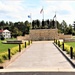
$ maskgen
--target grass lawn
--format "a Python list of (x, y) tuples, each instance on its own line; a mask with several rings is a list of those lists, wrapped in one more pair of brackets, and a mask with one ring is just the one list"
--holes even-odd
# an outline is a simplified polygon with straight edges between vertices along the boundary
[(18, 46), (18, 44), (2, 44), (2, 41), (0, 39), (0, 53), (2, 53), (8, 50), (9, 47), (10, 49), (16, 46)]
[(67, 42), (66, 44), (75, 48), (75, 42)]

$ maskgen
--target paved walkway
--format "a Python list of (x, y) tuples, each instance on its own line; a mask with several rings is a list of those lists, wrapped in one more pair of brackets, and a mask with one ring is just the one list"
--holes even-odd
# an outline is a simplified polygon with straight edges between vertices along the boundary
[(33, 70), (37, 69), (41, 70), (42, 69), (73, 69), (73, 68), (70, 64), (65, 58), (53, 44), (51, 41), (36, 41), (38, 42), (33, 42), (33, 43), (30, 47), (26, 49), (26, 51), (13, 62), (6, 67), (6, 69), (30, 69), (28, 70), (32, 69), (30, 70), (34, 69)]

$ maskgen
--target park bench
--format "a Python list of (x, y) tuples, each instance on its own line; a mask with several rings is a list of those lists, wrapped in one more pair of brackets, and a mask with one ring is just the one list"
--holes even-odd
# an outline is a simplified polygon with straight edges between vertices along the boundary
[(21, 52), (21, 44), (23, 44), (21, 40), (8, 40), (5, 42), (1, 42), (4, 44), (19, 44), (19, 52)]
[(7, 44), (22, 44), (22, 41), (20, 40), (9, 40), (8, 39)]

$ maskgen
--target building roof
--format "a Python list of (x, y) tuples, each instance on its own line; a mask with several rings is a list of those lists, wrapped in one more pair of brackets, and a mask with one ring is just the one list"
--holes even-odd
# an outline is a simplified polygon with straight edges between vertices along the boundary
[(10, 31), (6, 29), (7, 30), (3, 30), (3, 32), (10, 32)]
[(0, 33), (4, 31), (2, 30), (0, 30)]

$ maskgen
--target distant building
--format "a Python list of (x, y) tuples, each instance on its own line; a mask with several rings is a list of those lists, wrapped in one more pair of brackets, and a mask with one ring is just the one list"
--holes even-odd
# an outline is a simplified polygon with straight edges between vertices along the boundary
[(7, 38), (11, 38), (11, 32), (10, 31), (6, 29), (7, 30), (0, 30), (0, 39), (2, 35), (5, 39)]

